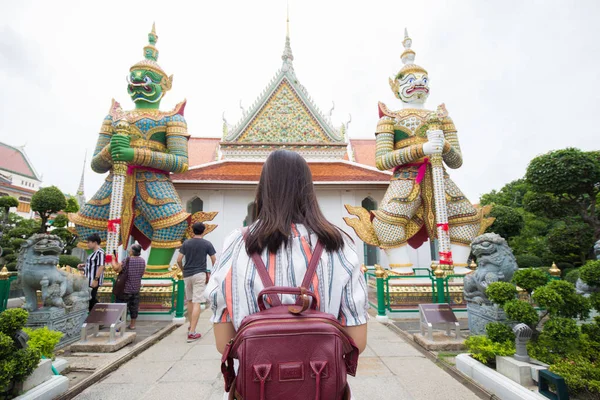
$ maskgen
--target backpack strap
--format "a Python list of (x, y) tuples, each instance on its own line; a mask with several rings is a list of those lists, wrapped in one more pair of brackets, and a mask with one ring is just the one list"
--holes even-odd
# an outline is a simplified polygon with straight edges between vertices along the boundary
[(309, 264), (307, 268), (307, 271), (302, 282), (301, 287), (309, 289), (311, 283), (315, 274), (323, 251), (323, 247), (322, 242), (318, 241), (315, 247), (311, 256)]
[[(318, 241), (311, 256), (309, 264), (301, 285), (301, 288), (309, 289), (319, 263), (323, 250), (322, 242)], [(275, 286), (271, 279), (264, 263), (260, 255), (255, 253), (251, 256), (253, 260), (260, 278), (265, 288)], [(276, 294), (269, 294), (272, 306), (280, 306), (281, 302), (279, 298)], [(242, 230), (245, 241), (249, 233), (249, 228), (247, 227)], [(301, 304), (303, 298), (299, 297), (297, 300), (296, 304)]]
[[(264, 288), (274, 287), (274, 284), (270, 277), (265, 265), (260, 255), (256, 253), (251, 255), (256, 268), (256, 270), (263, 284)], [(281, 302), (277, 294), (269, 294), (269, 298), (271, 299), (271, 306), (280, 306)], [(249, 233), (249, 228), (247, 227), (242, 230), (244, 239), (245, 241)]]

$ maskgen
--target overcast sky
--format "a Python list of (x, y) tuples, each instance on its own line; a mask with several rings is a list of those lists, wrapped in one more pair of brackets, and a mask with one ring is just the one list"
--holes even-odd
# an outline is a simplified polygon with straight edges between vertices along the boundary
[[(600, 51), (600, 1), (308, 1), (290, 0), (290, 29), (296, 75), (325, 113), (335, 101), (334, 122), (338, 125), (352, 116), (349, 133), (352, 138), (372, 138), (377, 121), (377, 101), (383, 101), (393, 110), (401, 107), (389, 88), (388, 79), (400, 69), (404, 26), (408, 27), (418, 63), (429, 71), (431, 91), (428, 108), (444, 102), (457, 127), (464, 157), (464, 167), (450, 174), (474, 203), (483, 194), (523, 175), (530, 159), (549, 150), (572, 146), (587, 150), (598, 150), (600, 103), (599, 55)], [(113, 97), (126, 108), (134, 107), (127, 95), (125, 78), (131, 65), (140, 60), (152, 21), (156, 21), (160, 65), (174, 77), (174, 85), (161, 104), (165, 110), (187, 97), (186, 117), (192, 136), (222, 136), (222, 112), (231, 124), (240, 118), (239, 100), (248, 108), (280, 67), (285, 35), (286, 1), (14, 1), (0, 0), (0, 141), (25, 148), (46, 185), (56, 185), (69, 194), (77, 191), (85, 152), (92, 153), (102, 121)], [(89, 199), (104, 179), (90, 170), (88, 158), (85, 191)]]

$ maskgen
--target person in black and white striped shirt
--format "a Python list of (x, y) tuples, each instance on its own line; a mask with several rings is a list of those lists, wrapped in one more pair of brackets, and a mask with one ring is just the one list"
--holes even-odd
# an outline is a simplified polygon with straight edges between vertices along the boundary
[(94, 233), (87, 238), (88, 249), (93, 252), (88, 257), (85, 264), (79, 264), (78, 268), (84, 271), (84, 275), (88, 278), (89, 285), (92, 289), (91, 294), (91, 298), (89, 302), (89, 310), (91, 311), (95, 304), (98, 303), (97, 297), (98, 289), (103, 284), (103, 276), (105, 261), (105, 251), (100, 247), (101, 239), (98, 234)]

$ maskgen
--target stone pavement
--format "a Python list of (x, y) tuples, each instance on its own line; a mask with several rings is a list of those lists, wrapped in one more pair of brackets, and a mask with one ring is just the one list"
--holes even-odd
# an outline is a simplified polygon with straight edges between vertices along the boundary
[[(201, 316), (198, 329), (204, 336), (195, 343), (186, 343), (187, 325), (182, 326), (158, 343), (77, 396), (77, 400), (170, 399), (187, 398), (217, 400), (223, 400), (223, 381), (220, 372), (220, 354), (216, 351), (214, 338), (209, 320), (210, 311), (204, 311)], [(395, 399), (434, 400), (438, 399), (449, 400), (456, 399), (464, 400), (479, 399), (476, 395), (427, 358), (390, 329), (372, 319), (369, 323), (368, 347), (360, 357), (357, 378), (349, 377), (354, 400)]]

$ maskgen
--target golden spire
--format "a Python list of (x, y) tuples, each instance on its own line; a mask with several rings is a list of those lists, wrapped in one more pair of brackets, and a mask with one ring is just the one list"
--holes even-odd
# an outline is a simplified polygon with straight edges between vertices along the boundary
[(401, 60), (404, 65), (400, 71), (397, 75), (397, 78), (402, 75), (409, 73), (415, 73), (413, 72), (423, 73), (427, 74), (427, 71), (422, 67), (414, 64), (415, 56), (416, 53), (411, 49), (412, 44), (412, 40), (409, 36), (407, 29), (405, 27), (404, 35), (404, 39), (402, 42), (404, 49), (405, 49), (401, 55)]

